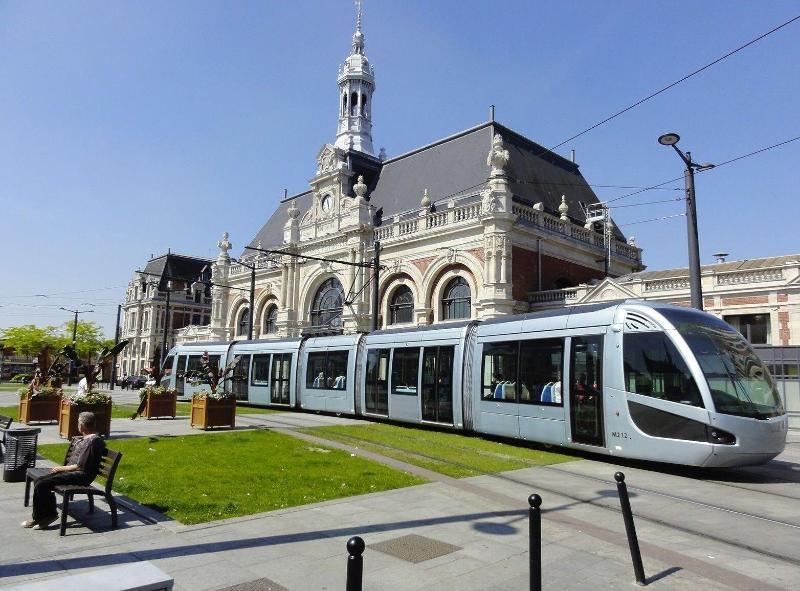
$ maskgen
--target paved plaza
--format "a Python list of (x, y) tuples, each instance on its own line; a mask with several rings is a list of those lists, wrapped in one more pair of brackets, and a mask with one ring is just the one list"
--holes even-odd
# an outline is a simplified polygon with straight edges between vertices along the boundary
[[(800, 466), (800, 436), (791, 432), (786, 452), (767, 466), (722, 472), (718, 478), (686, 470), (667, 471), (636, 463), (617, 465), (612, 460), (582, 459), (556, 465), (458, 480), (341, 444), (325, 443), (429, 478), (428, 484), (187, 527), (123, 498), (119, 530), (109, 531), (106, 505), (100, 501), (94, 517), (84, 513), (87, 503), (76, 502), (67, 535), (62, 538), (55, 527), (47, 531), (22, 530), (18, 524), (30, 515), (22, 505), (23, 483), (0, 483), (0, 523), (4, 542), (0, 562), (0, 586), (5, 587), (118, 565), (149, 561), (174, 578), (176, 590), (211, 590), (252, 583), (247, 589), (300, 590), (345, 589), (347, 539), (357, 534), (365, 539), (364, 589), (528, 589), (528, 543), (527, 498), (534, 491), (543, 497), (542, 569), (545, 589), (620, 589), (635, 583), (613, 476), (618, 468), (627, 474), (649, 586), (655, 589), (788, 589), (800, 587), (800, 551), (796, 543), (800, 522), (796, 512)], [(297, 427), (356, 422), (350, 419), (299, 413), (237, 416), (238, 428), (268, 428), (311, 439), (292, 430)], [(112, 424), (113, 437), (197, 434), (184, 418), (154, 421), (115, 419)], [(43, 426), (41, 442), (58, 441), (55, 426)], [(132, 403), (137, 394), (116, 392), (115, 400)], [(10, 403), (4, 393), (0, 402)]]

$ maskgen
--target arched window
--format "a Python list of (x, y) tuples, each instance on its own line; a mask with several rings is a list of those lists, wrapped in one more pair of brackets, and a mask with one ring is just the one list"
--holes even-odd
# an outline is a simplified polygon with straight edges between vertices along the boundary
[(144, 340), (141, 344), (141, 357), (146, 357), (147, 351), (147, 342), (145, 341)]
[(362, 93), (361, 96), (361, 114), (366, 117), (368, 116), (366, 94)]
[(325, 281), (320, 287), (315, 296), (311, 311), (311, 324), (315, 327), (325, 327), (336, 328), (341, 327), (342, 322), (341, 319), (344, 297), (344, 292), (341, 284), (336, 278), (332, 278)]
[(351, 100), (350, 109), (350, 115), (353, 116), (358, 114), (357, 110), (358, 104), (358, 93), (354, 92), (351, 95), (351, 97), (350, 102)]
[(263, 322), (263, 328), (262, 332), (268, 334), (272, 334), (277, 332), (277, 327), (276, 323), (277, 319), (277, 305), (270, 305), (265, 312)]
[(347, 94), (345, 93), (342, 98), (342, 116), (346, 116), (347, 114)]
[(462, 277), (456, 277), (448, 283), (443, 293), (442, 300), (443, 320), (463, 319), (469, 319), (471, 316), (471, 295), (470, 288), (466, 280)]
[(245, 308), (241, 314), (238, 324), (237, 331), (237, 336), (246, 336), (248, 333), (248, 329), (250, 314), (249, 308)]
[(390, 324), (409, 323), (413, 321), (413, 294), (409, 287), (404, 285), (400, 287), (394, 292), (390, 305)]

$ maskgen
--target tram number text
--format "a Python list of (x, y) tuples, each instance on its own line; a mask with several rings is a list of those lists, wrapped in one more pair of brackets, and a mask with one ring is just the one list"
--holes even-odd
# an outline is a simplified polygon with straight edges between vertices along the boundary
[(630, 437), (628, 433), (615, 431), (611, 433), (612, 437), (624, 439), (630, 439)]

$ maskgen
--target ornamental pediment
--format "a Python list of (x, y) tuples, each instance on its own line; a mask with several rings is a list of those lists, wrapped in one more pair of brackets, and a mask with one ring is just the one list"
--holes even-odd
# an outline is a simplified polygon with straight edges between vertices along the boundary
[(634, 299), (640, 297), (625, 287), (617, 283), (612, 279), (606, 278), (587, 293), (578, 303), (595, 303), (628, 299)]

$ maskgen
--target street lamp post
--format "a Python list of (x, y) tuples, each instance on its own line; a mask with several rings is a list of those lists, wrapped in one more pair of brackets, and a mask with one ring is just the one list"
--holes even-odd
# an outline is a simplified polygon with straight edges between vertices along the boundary
[[(94, 310), (73, 310), (63, 307), (58, 308), (64, 311), (70, 312), (74, 314), (74, 318), (72, 336), (72, 346), (77, 354), (77, 342), (76, 344), (77, 329), (78, 315), (84, 313), (92, 313)], [(68, 385), (72, 385), (73, 367), (73, 362), (70, 358), (68, 380)]]
[(686, 166), (684, 175), (685, 181), (685, 192), (689, 265), (689, 275), (691, 306), (699, 310), (703, 310), (703, 304), (700, 261), (694, 178), (694, 170), (702, 171), (714, 168), (713, 164), (699, 164), (692, 161), (691, 152), (684, 153), (677, 145), (681, 137), (675, 133), (668, 133), (657, 138), (660, 144), (672, 147), (680, 157)]
[(167, 336), (170, 325), (170, 297), (173, 284), (171, 280), (168, 280), (166, 286), (166, 299), (165, 308), (164, 331), (162, 337), (161, 357), (160, 361), (163, 366), (166, 355)]
[(256, 264), (250, 265), (238, 259), (233, 258), (232, 260), (238, 264), (250, 270), (250, 296), (248, 322), (248, 340), (253, 340), (253, 326), (255, 311), (255, 286)]

